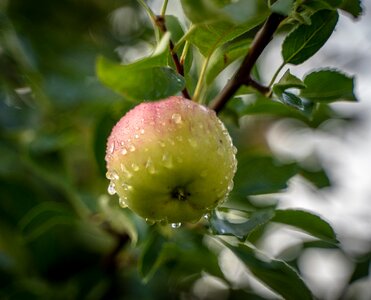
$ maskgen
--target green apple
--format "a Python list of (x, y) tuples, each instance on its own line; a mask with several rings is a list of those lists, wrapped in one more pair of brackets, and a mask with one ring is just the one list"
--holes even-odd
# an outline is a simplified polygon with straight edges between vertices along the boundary
[(176, 224), (182, 222), (194, 222), (224, 201), (233, 186), (233, 179), (236, 169), (236, 150), (226, 129), (213, 110), (179, 96), (173, 96), (161, 101), (141, 103), (120, 119), (113, 129), (108, 139), (106, 153), (107, 171), (107, 178), (111, 181), (108, 190), (110, 194), (118, 193), (121, 206), (129, 208), (143, 218), (154, 222), (163, 221)]

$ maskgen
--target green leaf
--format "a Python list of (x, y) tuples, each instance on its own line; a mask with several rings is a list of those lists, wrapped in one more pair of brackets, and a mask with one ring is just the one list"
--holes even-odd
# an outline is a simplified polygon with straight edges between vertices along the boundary
[(334, 70), (320, 70), (309, 74), (305, 77), (304, 81), (306, 88), (302, 90), (300, 96), (310, 100), (314, 102), (319, 102), (328, 103), (341, 100), (346, 101), (357, 101), (357, 100), (353, 92), (354, 88), (354, 78), (348, 76), (344, 74)]
[(298, 169), (297, 165), (293, 163), (287, 164), (280, 163), (269, 156), (261, 156), (246, 154), (238, 157), (238, 163), (239, 163), (236, 175), (234, 181), (234, 188), (232, 194), (236, 194), (244, 198), (249, 195), (254, 195), (272, 193), (277, 192), (287, 187), (287, 181), (297, 173)]
[(285, 63), (290, 63), (296, 65), (301, 64), (316, 53), (325, 43), (331, 35), (338, 21), (338, 14), (336, 11), (326, 10), (322, 10), (315, 13), (311, 18), (311, 25), (302, 24), (297, 27), (286, 37), (282, 46), (282, 55)]
[(304, 300), (312, 300), (313, 298), (312, 294), (299, 275), (295, 270), (283, 261), (271, 259), (263, 260), (257, 254), (254, 249), (244, 244), (239, 244), (236, 246), (225, 244), (249, 269), (254, 276), (267, 286), (282, 296), (285, 300), (295, 300), (299, 299)]
[(336, 235), (334, 231), (330, 225), (320, 217), (310, 212), (299, 210), (290, 209), (288, 210), (276, 210), (275, 215), (272, 219), (272, 221), (296, 227), (308, 233), (313, 236), (328, 242), (337, 243)]
[(289, 15), (293, 7), (294, 0), (277, 0), (271, 7), (271, 11), (285, 16)]
[(282, 102), (302, 112), (307, 116), (311, 116), (312, 113), (314, 108), (314, 103), (311, 102), (305, 99), (303, 99), (292, 93), (285, 91), (279, 97)]
[(143, 66), (144, 62), (130, 64), (132, 65), (121, 65), (111, 61), (103, 57), (98, 57), (97, 62), (97, 73), (98, 77), (106, 86), (119, 93), (131, 101), (153, 100), (165, 98), (175, 94), (183, 89), (185, 83), (183, 78), (172, 69), (170, 67), (158, 66)]
[(354, 17), (357, 18), (361, 15), (363, 11), (362, 7), (361, 2), (360, 0), (343, 0), (343, 1), (340, 7), (343, 10), (349, 13)]
[[(260, 210), (252, 213), (247, 216), (248, 220), (244, 222), (235, 223), (231, 222), (227, 219), (219, 217), (215, 212), (211, 215), (209, 223), (212, 230), (214, 234), (223, 235), (231, 235), (235, 236), (240, 239), (246, 239), (249, 234), (257, 228), (269, 222), (274, 215), (274, 210), (270, 209), (265, 210)], [(247, 212), (243, 212), (244, 214), (248, 214)], [(234, 212), (230, 210), (232, 213)]]
[(214, 19), (227, 18), (218, 8), (213, 1), (207, 0), (181, 0), (182, 7), (185, 14), (190, 21), (194, 24), (202, 23), (208, 20)]
[(247, 54), (248, 50), (250, 46), (251, 40), (240, 40), (242, 41), (232, 42), (228, 43), (218, 48), (211, 56), (206, 73), (206, 82), (211, 83), (219, 73), (225, 69), (226, 67), (239, 58)]
[(267, 14), (261, 14), (253, 17), (249, 20), (242, 24), (235, 24), (229, 21), (221, 21), (217, 20), (206, 23), (202, 23), (192, 26), (190, 30), (186, 34), (186, 39), (191, 43), (197, 47), (203, 56), (208, 57), (220, 46), (234, 39), (247, 32), (261, 23), (265, 20)]
[(319, 169), (321, 170), (314, 171), (303, 169), (300, 170), (300, 175), (302, 176), (317, 187), (319, 189), (331, 186), (331, 182), (325, 170), (323, 169)]
[(183, 77), (178, 74), (171, 68), (167, 66), (167, 61), (169, 53), (168, 43), (170, 38), (170, 33), (166, 33), (152, 55), (148, 57), (127, 65), (123, 65), (109, 60), (101, 56), (97, 57), (96, 68), (97, 75), (101, 82), (116, 92), (133, 101), (154, 100), (164, 98), (175, 94), (183, 89), (185, 83)]
[(288, 69), (281, 78), (273, 87), (273, 92), (277, 94), (280, 94), (287, 89), (292, 88), (304, 89), (306, 86), (303, 82), (303, 81), (298, 78), (290, 73), (290, 69)]
[(152, 234), (148, 238), (141, 255), (138, 263), (139, 271), (142, 277), (145, 282), (149, 280), (150, 278), (162, 264), (164, 261), (164, 257), (160, 255), (163, 249), (166, 244), (166, 239), (155, 231), (152, 231)]

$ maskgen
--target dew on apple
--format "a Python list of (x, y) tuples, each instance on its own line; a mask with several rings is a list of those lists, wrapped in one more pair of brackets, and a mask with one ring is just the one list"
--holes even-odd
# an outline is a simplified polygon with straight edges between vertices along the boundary
[(138, 136), (140, 135), (136, 134), (135, 133), (134, 138), (138, 139), (140, 137)]
[(112, 154), (113, 154), (113, 153), (115, 149), (115, 143), (111, 143), (109, 147), (109, 153)]
[(154, 174), (155, 173), (155, 169), (152, 161), (151, 158), (148, 158), (147, 162), (146, 163), (145, 167), (148, 171), (150, 174)]
[(126, 155), (127, 153), (127, 152), (126, 148), (123, 148), (121, 152), (122, 155)]
[(148, 218), (145, 218), (145, 222), (149, 225), (153, 225), (157, 222), (153, 220)]
[(176, 229), (181, 227), (182, 223), (180, 222), (176, 222), (178, 223), (171, 223), (171, 228)]
[(120, 197), (119, 199), (119, 203), (120, 207), (125, 208), (129, 207), (128, 206), (126, 202), (126, 200), (127, 199), (123, 198)]
[(164, 153), (162, 157), (163, 165), (167, 168), (172, 168), (173, 166), (173, 161), (172, 156), (168, 153)]
[(140, 129), (140, 133), (143, 134), (145, 133), (145, 131), (142, 127), (142, 129)]
[(182, 123), (182, 119), (180, 114), (176, 113), (174, 113), (171, 118), (172, 118), (172, 119), (176, 124), (180, 124)]
[(131, 164), (132, 169), (136, 172), (140, 169), (138, 165), (134, 163)]
[(114, 195), (116, 192), (115, 188), (115, 184), (112, 182), (110, 182), (109, 186), (108, 184), (108, 188), (107, 190), (110, 195)]
[(134, 145), (129, 145), (129, 147), (128, 147), (130, 152), (134, 152), (136, 149)]

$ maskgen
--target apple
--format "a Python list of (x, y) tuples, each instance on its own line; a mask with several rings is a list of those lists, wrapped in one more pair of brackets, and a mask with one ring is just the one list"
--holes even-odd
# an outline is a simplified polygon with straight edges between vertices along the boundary
[(204, 106), (179, 96), (173, 96), (163, 100), (152, 102), (143, 102), (124, 115), (114, 127), (108, 139), (106, 152), (107, 172), (107, 177), (110, 181), (108, 192), (113, 195), (117, 193), (120, 198), (121, 206), (128, 207), (137, 214), (151, 222), (166, 222), (173, 223), (174, 227), (181, 222), (196, 222), (204, 215), (224, 201), (233, 186), (233, 179), (236, 169), (236, 149), (226, 128), (213, 111)]

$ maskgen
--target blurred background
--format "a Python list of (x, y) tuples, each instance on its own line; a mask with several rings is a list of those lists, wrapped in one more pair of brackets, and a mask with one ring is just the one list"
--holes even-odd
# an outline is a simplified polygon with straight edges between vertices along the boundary
[[(100, 216), (92, 216), (94, 227), (85, 220), (90, 211), (99, 211), (97, 199), (104, 199), (107, 187), (104, 158), (106, 138), (113, 124), (133, 105), (102, 86), (95, 77), (95, 61), (98, 54), (128, 62), (148, 54), (153, 44), (153, 31), (147, 17), (136, 1), (100, 0), (27, 1), (17, 0), (0, 0), (0, 238), (0, 299), (119, 299), (151, 299), (152, 293), (166, 294), (166, 286), (150, 282), (145, 290), (130, 258), (122, 254), (120, 268), (124, 270), (119, 278), (113, 276), (115, 266), (111, 261), (116, 243), (125, 243), (125, 235), (112, 234), (112, 228), (105, 228)], [(345, 295), (351, 299), (371, 299), (371, 279), (369, 275), (371, 252), (371, 189), (369, 171), (371, 167), (371, 33), (371, 0), (364, 0), (364, 15), (356, 22), (349, 15), (342, 15), (335, 32), (322, 50), (302, 66), (289, 68), (293, 74), (301, 78), (309, 69), (327, 67), (338, 68), (356, 77), (356, 94), (360, 100), (358, 104), (338, 103), (331, 107), (344, 118), (333, 119), (314, 129), (292, 120), (285, 119), (259, 127), (252, 117), (244, 117), (240, 129), (234, 129), (234, 136), (241, 136), (248, 132), (263, 132), (265, 144), (283, 161), (302, 161), (310, 166), (319, 160), (325, 167), (333, 185), (318, 190), (298, 176), (293, 177), (286, 192), (274, 196), (281, 208), (291, 207), (308, 209), (320, 214), (334, 226), (344, 249), (299, 248), (297, 241), (311, 240), (303, 234), (274, 225), (267, 228), (257, 245), (272, 256), (282, 257), (296, 251), (299, 255), (298, 265), (307, 283), (319, 299), (337, 299)], [(259, 68), (263, 82), (267, 83), (281, 62), (280, 47), (283, 37), (277, 37), (269, 46), (259, 61)], [(220, 258), (226, 276), (236, 281), (246, 280), (265, 298), (277, 297), (250, 277), (247, 270), (233, 268), (233, 258), (227, 253)], [(184, 22), (184, 16), (180, 15), (179, 1), (169, 1), (168, 13), (176, 15)], [(148, 1), (155, 12), (159, 12), (162, 1)], [(256, 196), (250, 201), (269, 202), (272, 197)], [(228, 77), (228, 72), (218, 79), (222, 82)], [(290, 244), (295, 248), (283, 253)]]

